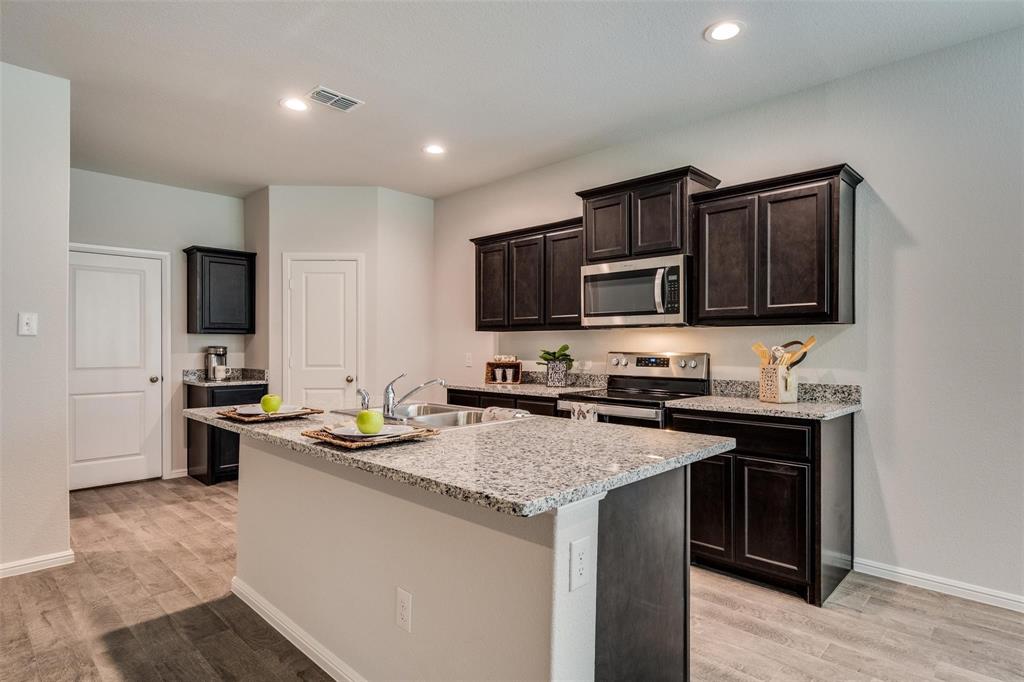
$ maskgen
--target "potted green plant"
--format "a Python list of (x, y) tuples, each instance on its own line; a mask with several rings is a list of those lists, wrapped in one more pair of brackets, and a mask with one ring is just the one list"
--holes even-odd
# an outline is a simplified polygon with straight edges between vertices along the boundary
[(540, 355), (541, 364), (547, 367), (546, 385), (554, 387), (563, 387), (567, 386), (568, 378), (568, 373), (573, 367), (573, 359), (569, 352), (569, 348), (568, 344), (564, 344), (557, 349), (553, 351), (542, 349)]

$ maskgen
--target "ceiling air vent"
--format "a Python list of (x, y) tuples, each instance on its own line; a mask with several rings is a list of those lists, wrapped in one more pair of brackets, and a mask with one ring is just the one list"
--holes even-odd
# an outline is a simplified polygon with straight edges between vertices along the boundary
[(308, 94), (309, 99), (324, 105), (343, 111), (348, 111), (364, 104), (364, 102), (342, 94), (338, 92), (322, 86), (319, 86)]

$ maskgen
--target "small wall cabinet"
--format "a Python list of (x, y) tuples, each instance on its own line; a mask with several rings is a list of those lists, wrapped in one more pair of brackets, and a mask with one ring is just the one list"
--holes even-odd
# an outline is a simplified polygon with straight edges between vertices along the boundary
[[(193, 420), (188, 420), (187, 443), (188, 474), (207, 485), (237, 478), (239, 459), (239, 435), (235, 433)], [(220, 386), (186, 386), (186, 408), (209, 407), (224, 407), (236, 405), (258, 403), (267, 392), (267, 384), (248, 384), (237, 386), (226, 385)]]
[(691, 464), (691, 561), (801, 594), (809, 603), (821, 605), (852, 568), (853, 535), (852, 460), (853, 444), (852, 415), (826, 421), (818, 421), (679, 410), (672, 410), (670, 421), (673, 430), (732, 437), (738, 442), (735, 450)]
[(694, 324), (711, 326), (822, 323), (854, 323), (854, 190), (863, 178), (847, 165), (841, 165), (699, 193), (692, 197), (696, 263)]
[(255, 334), (255, 253), (196, 246), (192, 246), (183, 250), (187, 256), (187, 332), (192, 333)]
[(583, 233), (580, 219), (579, 218), (473, 239), (476, 248), (476, 330), (483, 331), (560, 329), (577, 328), (580, 324), (580, 269), (583, 259)]
[(691, 166), (676, 169), (583, 191), (577, 193), (583, 200), (584, 226), (587, 263), (674, 253), (691, 253), (689, 198), (693, 193), (715, 188), (721, 181)]

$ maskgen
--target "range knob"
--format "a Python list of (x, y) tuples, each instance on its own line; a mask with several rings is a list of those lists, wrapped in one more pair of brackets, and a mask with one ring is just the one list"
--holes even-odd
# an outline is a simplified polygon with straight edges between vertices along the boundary
[(696, 360), (690, 360), (689, 365), (690, 368), (696, 368), (698, 364)]
[(613, 357), (611, 360), (611, 364), (614, 366), (618, 366), (620, 362), (618, 357)]
[(621, 366), (625, 367), (626, 366), (629, 364), (629, 359), (624, 357), (624, 358), (621, 359)]
[(687, 366), (687, 362), (685, 359), (681, 359), (680, 361), (679, 359), (679, 365), (680, 367), (685, 369)]

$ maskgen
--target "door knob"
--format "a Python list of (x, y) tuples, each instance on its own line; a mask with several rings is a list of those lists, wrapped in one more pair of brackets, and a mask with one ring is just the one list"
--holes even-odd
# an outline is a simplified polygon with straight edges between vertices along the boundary
[(157, 383), (159, 380), (159, 376), (150, 376), (149, 379), (150, 383)]
[(345, 380), (346, 380), (347, 383), (351, 383), (354, 381), (354, 377), (352, 375), (348, 375)]

